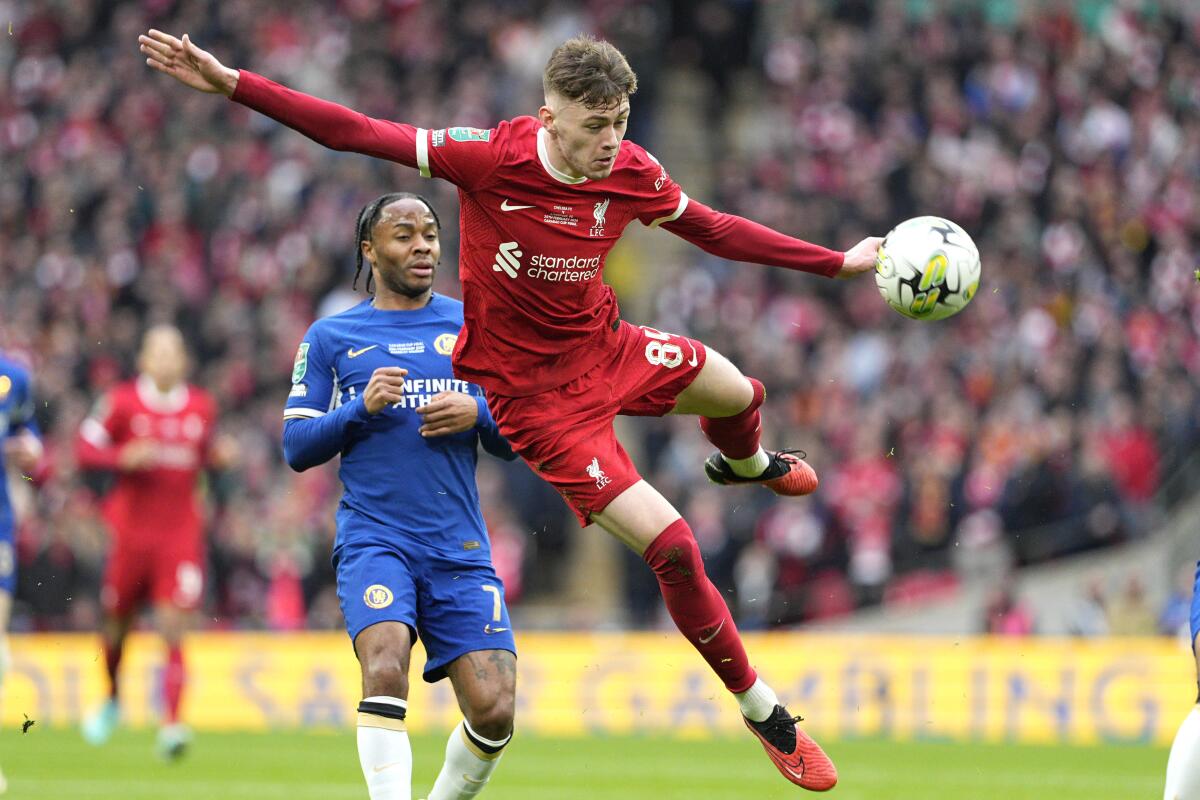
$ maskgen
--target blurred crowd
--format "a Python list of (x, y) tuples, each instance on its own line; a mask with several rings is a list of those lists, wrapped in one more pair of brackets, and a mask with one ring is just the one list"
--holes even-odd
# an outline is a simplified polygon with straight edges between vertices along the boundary
[[(174, 0), (0, 2), (0, 24), (12, 19), (0, 64), (0, 348), (32, 365), (49, 457), (40, 475), (18, 487), (26, 512), (18, 539), (17, 628), (91, 627), (106, 538), (94, 506), (104, 478), (79, 472), (72, 453), (80, 420), (109, 386), (129, 375), (141, 330), (167, 320), (183, 328), (194, 359), (193, 379), (221, 402), (223, 430), (241, 442), (240, 467), (205, 484), (212, 515), (208, 618), (211, 625), (286, 629), (340, 625), (329, 559), (338, 486), (332, 466), (294, 476), (281, 461), (279, 439), (293, 353), (309, 322), (350, 304), (356, 211), (382, 192), (405, 188), (430, 196), (447, 227), (438, 290), (456, 296), (457, 211), (454, 188), (371, 158), (329, 152), (223, 98), (190, 91), (144, 67), (135, 39), (150, 26), (190, 36), (224, 61), (376, 116), (432, 127), (492, 124), (540, 106), (540, 71), (552, 46), (581, 30), (606, 36), (625, 51), (641, 79), (629, 136), (656, 153), (689, 136), (703, 148), (705, 203), (838, 249), (920, 213), (948, 216), (970, 231), (984, 256), (981, 292), (961, 316), (936, 324), (907, 321), (885, 307), (870, 278), (846, 284), (723, 261), (684, 247), (653, 290), (622, 281), (622, 302), (652, 311), (642, 322), (702, 339), (768, 386), (766, 445), (804, 447), (823, 481), (812, 501), (778, 501), (766, 491), (716, 489), (698, 481), (708, 447), (690, 419), (636, 420), (622, 428), (644, 474), (684, 511), (743, 628), (788, 624), (946, 592), (996, 552), (1000, 570), (1141, 536), (1154, 527), (1200, 439), (1200, 297), (1193, 278), (1200, 235), (1200, 10), (1193, 2), (1053, 2), (510, 2)], [(580, 533), (558, 498), (523, 467), (486, 464), (479, 479), (499, 570), (515, 605), (559, 592)], [(661, 602), (649, 571), (632, 555), (621, 570), (629, 623), (655, 624)], [(654, 109), (671, 95), (677, 75), (701, 87), (698, 129), (674, 129)], [(663, 160), (690, 194), (688, 173)]]

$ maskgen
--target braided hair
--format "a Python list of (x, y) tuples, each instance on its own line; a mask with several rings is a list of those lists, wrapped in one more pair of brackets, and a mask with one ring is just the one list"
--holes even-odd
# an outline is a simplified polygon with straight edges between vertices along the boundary
[[(439, 233), (441, 229), (440, 219), (430, 202), (422, 196), (408, 192), (393, 192), (382, 195), (362, 208), (357, 217), (355, 238), (356, 252), (356, 270), (352, 286), (356, 290), (359, 276), (363, 267), (363, 255), (361, 245), (363, 241), (370, 240), (374, 226), (379, 220), (383, 208), (396, 201), (404, 199), (416, 199), (425, 205), (434, 219)], [(365, 287), (366, 292), (371, 293), (372, 273), (369, 269)]]

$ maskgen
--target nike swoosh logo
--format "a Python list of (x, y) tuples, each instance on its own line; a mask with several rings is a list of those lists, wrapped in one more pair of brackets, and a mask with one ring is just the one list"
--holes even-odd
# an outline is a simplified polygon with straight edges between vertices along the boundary
[(509, 629), (506, 627), (493, 627), (489, 624), (486, 624), (484, 630), (485, 634), (490, 634), (504, 632)]
[(380, 766), (376, 766), (372, 769), (374, 773), (379, 773), (391, 768), (399, 766), (404, 762), (398, 761), (389, 763)]
[(357, 357), (368, 351), (378, 347), (378, 345), (372, 345), (355, 351), (353, 348), (348, 349), (347, 354), (348, 358), (352, 359)]
[(698, 362), (698, 355), (696, 349), (689, 340), (689, 346), (692, 351), (692, 357), (689, 362), (689, 366), (693, 367), (697, 366)]
[(707, 637), (699, 637), (698, 641), (701, 644), (706, 644), (712, 641), (721, 630), (723, 627), (724, 621), (723, 619), (713, 632)]
[(487, 779), (481, 780), (477, 779), (463, 773), (462, 777), (466, 781), (470, 783), (479, 785), (487, 783)]
[(533, 208), (536, 206), (530, 205), (512, 205), (506, 197), (500, 207), (502, 211), (513, 211)]

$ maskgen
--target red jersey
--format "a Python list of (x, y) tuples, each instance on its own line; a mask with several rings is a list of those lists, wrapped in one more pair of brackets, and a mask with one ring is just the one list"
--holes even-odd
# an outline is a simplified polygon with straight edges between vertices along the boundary
[(117, 458), (122, 448), (134, 441), (148, 439), (156, 443), (154, 458), (148, 467), (134, 471), (118, 471), (114, 490), (106, 497), (104, 511), (118, 544), (161, 545), (166, 540), (198, 539), (202, 531), (202, 514), (197, 495), (198, 477), (207, 464), (215, 420), (215, 404), (207, 392), (184, 384), (164, 394), (146, 377), (142, 377), (116, 387), (98, 403), (90, 416), (81, 424), (78, 453), (81, 467), (117, 470)]
[(660, 225), (719, 256), (833, 275), (842, 268), (843, 254), (789, 237), (736, 216), (718, 213), (688, 198), (653, 156), (635, 143), (623, 140), (611, 174), (602, 180), (569, 177), (550, 163), (548, 135), (535, 117), (518, 117), (489, 129), (462, 128), (426, 129), (372, 118), (295, 91), (243, 70), (232, 99), (277, 119), (328, 147), (386, 158), (419, 169), (423, 176), (444, 178), (460, 188), (460, 265), (465, 325), (454, 352), (455, 375), (503, 396), (526, 396), (560, 386), (585, 373), (618, 346), (616, 298), (602, 278), (605, 259), (627, 225), (636, 220), (648, 226)]

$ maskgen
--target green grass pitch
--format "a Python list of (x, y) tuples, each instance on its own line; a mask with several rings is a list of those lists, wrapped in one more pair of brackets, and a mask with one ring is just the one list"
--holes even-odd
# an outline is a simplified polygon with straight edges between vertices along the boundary
[[(95, 750), (82, 742), (75, 730), (34, 727), (26, 734), (10, 730), (0, 731), (0, 763), (11, 784), (5, 799), (113, 800), (273, 800), (363, 800), (367, 795), (358, 769), (354, 733), (201, 734), (184, 761), (167, 765), (154, 757), (152, 732), (122, 731), (109, 745)], [(866, 741), (832, 741), (827, 748), (840, 769), (841, 784), (827, 796), (841, 800), (1033, 800), (1123, 800), (1161, 796), (1167, 750), (1147, 747), (1046, 747)], [(489, 800), (721, 800), (739, 798), (767, 800), (810, 796), (783, 781), (751, 738), (700, 741), (651, 738), (548, 739), (518, 735), (482, 798)], [(415, 736), (414, 798), (424, 797), (439, 767), (444, 740), (440, 737)]]

